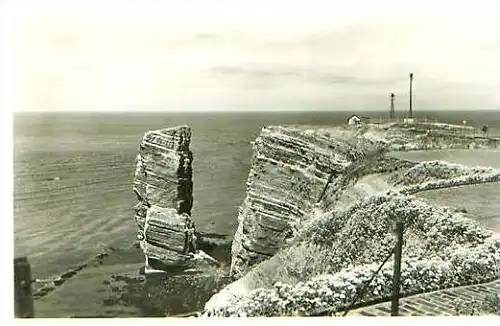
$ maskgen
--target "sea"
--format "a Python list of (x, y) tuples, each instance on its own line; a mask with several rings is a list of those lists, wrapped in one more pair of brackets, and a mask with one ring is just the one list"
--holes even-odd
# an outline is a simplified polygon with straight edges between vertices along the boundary
[[(146, 131), (184, 124), (191, 126), (192, 136), (194, 196), (193, 218), (199, 230), (231, 235), (236, 231), (238, 208), (244, 198), (252, 150), (251, 141), (257, 137), (264, 126), (282, 124), (307, 124), (331, 126), (345, 124), (352, 113), (364, 116), (386, 116), (387, 112), (320, 111), (223, 112), (188, 113), (176, 112), (92, 113), (88, 112), (68, 113), (14, 113), (14, 256), (28, 256), (34, 277), (49, 278), (58, 276), (70, 267), (87, 260), (105, 248), (128, 246), (137, 239), (133, 208), (137, 201), (131, 187), (140, 140)], [(473, 198), (467, 207), (491, 228), (499, 228), (499, 184), (475, 187)], [(482, 111), (426, 111), (415, 115), (439, 117), (442, 122), (459, 123), (466, 119), (468, 124), (477, 127), (488, 124), (492, 130), (500, 130), (500, 112)], [(454, 152), (412, 153), (412, 160), (445, 159), (465, 164), (494, 166), (500, 168), (500, 154), (496, 150), (489, 153), (457, 151)], [(449, 190), (429, 193), (428, 197), (438, 203), (450, 203), (463, 206), (471, 191), (464, 190)]]

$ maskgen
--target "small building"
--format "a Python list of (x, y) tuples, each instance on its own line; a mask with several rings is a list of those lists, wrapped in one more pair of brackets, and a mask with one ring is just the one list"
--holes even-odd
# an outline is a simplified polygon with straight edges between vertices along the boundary
[(351, 116), (348, 120), (348, 125), (361, 125), (362, 120), (358, 116), (355, 115)]

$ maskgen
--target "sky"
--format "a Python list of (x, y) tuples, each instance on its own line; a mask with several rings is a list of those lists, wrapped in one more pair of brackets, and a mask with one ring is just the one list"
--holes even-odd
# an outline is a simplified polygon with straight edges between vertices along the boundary
[(389, 93), (396, 93), (396, 110), (408, 110), (408, 73), (414, 72), (414, 110), (456, 110), (469, 109), (500, 110), (500, 0), (364, 0), (337, 1), (317, 0), (192, 1), (188, 0), (153, 1), (149, 0), (65, 0), (18, 0), (4, 2), (4, 54), (4, 83), (8, 85), (11, 107), (17, 111), (133, 111), (224, 110), (383, 110), (389, 107)]

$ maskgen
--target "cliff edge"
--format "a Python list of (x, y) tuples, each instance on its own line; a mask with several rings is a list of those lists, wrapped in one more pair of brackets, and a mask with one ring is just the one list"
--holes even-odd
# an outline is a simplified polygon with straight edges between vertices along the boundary
[(253, 265), (271, 257), (281, 248), (293, 239), (321, 197), (327, 185), (338, 182), (350, 165), (368, 154), (368, 147), (372, 151), (376, 151), (377, 147), (365, 140), (355, 137), (355, 131), (345, 130), (340, 137), (332, 137), (327, 129), (309, 130), (298, 127), (276, 127), (265, 127), (253, 145), (252, 165), (247, 182), (247, 192), (239, 211), (238, 220), (238, 228), (233, 240), (232, 251), (231, 275), (236, 278), (240, 277)]
[(311, 126), (272, 126), (263, 128), (260, 135), (253, 144), (252, 164), (247, 183), (247, 192), (238, 214), (238, 227), (234, 237), (232, 252), (231, 276), (237, 279), (243, 275), (254, 265), (271, 257), (281, 248), (290, 243), (303, 223), (309, 219), (313, 211), (323, 211), (334, 207), (333, 203), (347, 186), (356, 182), (361, 176), (377, 172), (384, 172), (410, 167), (415, 164), (383, 155), (389, 151), (461, 148), (498, 148), (499, 139), (480, 137), (471, 137), (449, 132), (452, 125), (442, 124), (418, 123), (410, 125), (398, 124), (364, 125), (360, 127), (344, 126), (328, 128), (315, 128)]

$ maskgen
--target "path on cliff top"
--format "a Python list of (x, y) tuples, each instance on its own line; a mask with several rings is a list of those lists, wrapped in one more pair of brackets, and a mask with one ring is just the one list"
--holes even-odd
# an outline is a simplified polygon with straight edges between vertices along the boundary
[[(456, 301), (464, 301), (470, 304), (474, 301), (483, 301), (487, 295), (496, 295), (500, 294), (500, 279), (487, 283), (453, 288), (411, 296), (400, 299), (399, 316), (452, 316), (457, 315), (456, 310)], [(391, 316), (391, 301), (378, 304), (353, 310), (348, 313), (348, 316)]]
[(360, 178), (357, 182), (353, 185), (348, 186), (341, 194), (338, 200), (335, 205), (336, 208), (341, 209), (346, 209), (350, 205), (356, 201), (361, 199), (375, 194), (379, 192), (393, 188), (387, 181), (387, 174), (370, 174)]
[[(433, 205), (455, 208), (465, 208), (468, 212), (466, 217), (476, 221), (488, 229), (496, 233), (500, 233), (500, 215), (498, 212), (498, 196), (500, 187), (498, 183), (493, 183), (489, 184), (480, 184), (426, 191), (416, 194), (417, 197), (429, 202)], [(387, 182), (388, 174), (370, 174), (361, 178), (353, 185), (349, 185), (340, 195), (334, 206), (339, 209), (345, 209), (350, 205), (356, 201), (386, 190), (395, 188)]]

